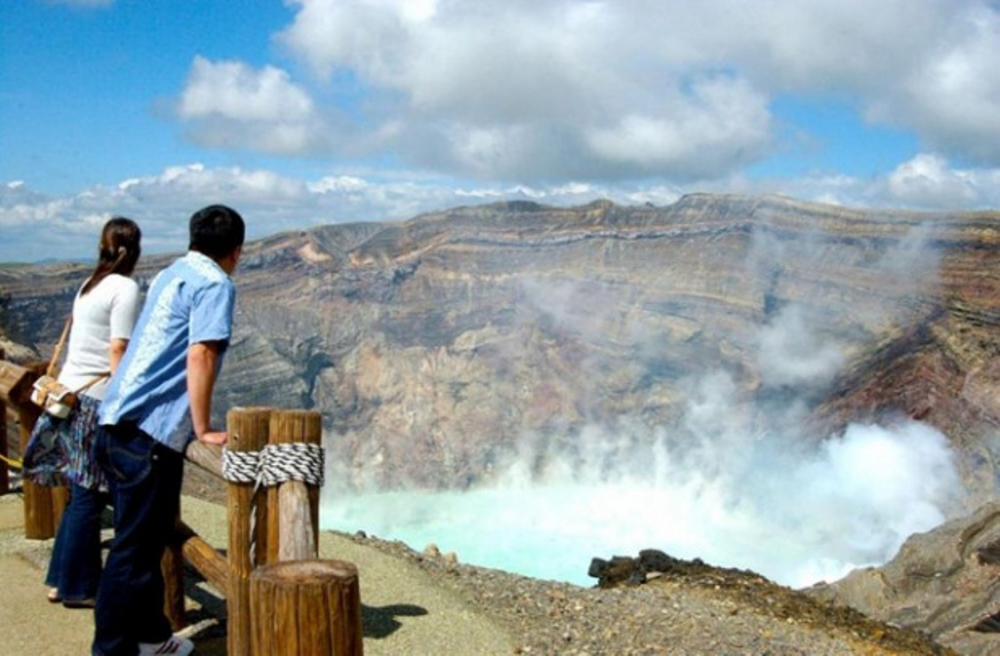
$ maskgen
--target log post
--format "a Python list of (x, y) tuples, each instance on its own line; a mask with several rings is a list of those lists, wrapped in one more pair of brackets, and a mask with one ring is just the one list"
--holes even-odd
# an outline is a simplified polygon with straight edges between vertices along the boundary
[[(318, 556), (319, 488), (293, 479), (268, 489), (268, 505), (270, 510), (268, 520), (268, 553), (266, 562), (271, 563), (280, 561), (312, 559)], [(269, 439), (271, 444), (298, 443), (320, 444), (322, 436), (322, 420), (320, 412), (301, 410), (280, 410), (272, 414)]]
[(179, 547), (184, 558), (189, 563), (212, 585), (224, 596), (228, 593), (230, 574), (229, 562), (225, 556), (209, 544), (182, 521), (178, 521), (174, 538)]
[[(0, 456), (6, 458), (10, 458), (9, 448), (6, 404), (2, 398), (0, 398), (0, 422), (2, 425), (0, 432)], [(9, 469), (7, 463), (0, 457), (0, 496), (7, 494), (9, 491)], [(0, 348), (0, 361), (5, 360), (6, 356), (4, 349)]]
[[(40, 362), (23, 366), (0, 360), (0, 399), (16, 412), (19, 431), (19, 453), (23, 456), (31, 431), (40, 413), (40, 409), (30, 402), (31, 386), (47, 365)], [(53, 508), (52, 494), (50, 489), (36, 485), (22, 476), (25, 522), (25, 538), (30, 539), (47, 539), (55, 536), (55, 514)], [(7, 430), (5, 413), (4, 418), (4, 431)]]
[[(22, 476), (22, 486), (24, 502), (25, 526), (25, 539), (48, 539), (54, 537), (56, 528), (52, 493), (50, 488), (37, 485), (27, 478)], [(32, 429), (40, 414), (40, 410), (35, 406), (27, 404), (17, 406), (20, 440), (20, 453), (24, 455)]]
[[(250, 654), (251, 627), (249, 589), (249, 579), (260, 553), (266, 549), (266, 544), (261, 544), (258, 538), (265, 533), (259, 529), (267, 522), (260, 514), (253, 516), (253, 509), (263, 512), (264, 503), (255, 503), (255, 485), (251, 483), (237, 483), (229, 481), (227, 485), (228, 514), (229, 526), (228, 555), (230, 571), (227, 599), (228, 628), (227, 633), (227, 653), (231, 656), (246, 656)], [(259, 452), (268, 441), (269, 422), (271, 410), (267, 408), (233, 408), (227, 413), (228, 450), (235, 452)], [(253, 540), (258, 540), (255, 549), (251, 549)]]
[(270, 656), (277, 653), (286, 656), (361, 656), (363, 652), (363, 637), (360, 592), (357, 569), (352, 563), (334, 560), (300, 560), (275, 563), (263, 566), (254, 572), (250, 580), (250, 593), (253, 617), (253, 656)]
[(197, 440), (192, 440), (185, 449), (185, 458), (202, 469), (216, 477), (221, 479), (223, 478), (222, 467), (222, 447), (217, 445), (210, 445)]
[[(2, 430), (0, 430), (0, 456), (6, 458), (10, 457), (8, 434), (8, 428), (6, 403), (0, 398), (0, 422), (2, 422)], [(9, 491), (9, 469), (6, 461), (0, 458), (0, 496), (7, 494)]]
[[(184, 564), (180, 546), (174, 542), (169, 542), (165, 548), (161, 561), (161, 570), (164, 582), (164, 604), (163, 609), (173, 631), (179, 631), (187, 625), (185, 614)], [(174, 523), (180, 523), (179, 516)]]

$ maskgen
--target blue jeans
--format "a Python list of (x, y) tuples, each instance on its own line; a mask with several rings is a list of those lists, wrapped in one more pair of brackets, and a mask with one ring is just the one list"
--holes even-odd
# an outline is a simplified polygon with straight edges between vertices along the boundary
[(160, 642), (168, 639), (173, 632), (164, 612), (164, 585), (161, 568), (162, 555), (172, 533), (179, 510), (183, 465), (183, 455), (164, 446), (132, 424), (100, 427), (96, 436), (95, 457), (106, 475), (112, 496), (115, 535), (108, 554), (96, 599), (94, 640), (92, 650), (94, 656), (136, 655), (139, 642)]
[(102, 512), (108, 501), (108, 495), (96, 489), (90, 489), (74, 484), (70, 484), (70, 500), (63, 514), (57, 533), (45, 583), (50, 587), (58, 589), (60, 597), (65, 601), (80, 601), (95, 598), (101, 574), (100, 534)]

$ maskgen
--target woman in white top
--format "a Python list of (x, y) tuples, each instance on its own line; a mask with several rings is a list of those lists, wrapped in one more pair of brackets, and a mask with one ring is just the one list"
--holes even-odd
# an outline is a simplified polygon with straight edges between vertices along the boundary
[[(50, 422), (57, 436), (59, 473), (68, 481), (71, 497), (60, 523), (46, 579), (49, 600), (73, 608), (92, 608), (101, 572), (100, 533), (102, 512), (108, 501), (105, 482), (91, 455), (98, 406), (107, 386), (109, 372), (113, 372), (125, 351), (141, 305), (138, 284), (130, 278), (140, 255), (141, 232), (137, 224), (129, 219), (115, 216), (105, 224), (100, 238), (98, 262), (93, 272), (80, 289), (74, 301), (66, 359), (57, 380), (74, 391), (88, 386), (79, 396), (79, 402), (67, 420), (58, 420), (44, 413), (38, 422)], [(44, 466), (30, 472), (26, 466), (26, 473), (37, 480), (45, 480)]]

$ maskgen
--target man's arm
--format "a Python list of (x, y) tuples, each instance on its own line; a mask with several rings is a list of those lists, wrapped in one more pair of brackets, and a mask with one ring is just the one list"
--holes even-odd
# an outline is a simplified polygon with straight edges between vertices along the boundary
[(212, 444), (224, 444), (227, 440), (226, 432), (212, 431), (210, 426), (211, 412), (211, 403), (220, 351), (220, 343), (213, 341), (195, 343), (189, 346), (187, 357), (187, 383), (191, 414), (195, 436), (201, 441)]
[(128, 339), (114, 338), (109, 341), (109, 354), (110, 370), (112, 374), (116, 371), (119, 364), (126, 350), (128, 343)]

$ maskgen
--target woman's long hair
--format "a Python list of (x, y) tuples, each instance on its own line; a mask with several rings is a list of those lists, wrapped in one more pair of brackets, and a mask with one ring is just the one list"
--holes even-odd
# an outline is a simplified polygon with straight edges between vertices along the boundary
[(119, 274), (125, 276), (130, 276), (134, 269), (140, 256), (141, 251), (140, 247), (141, 233), (139, 226), (132, 220), (124, 217), (113, 217), (105, 225), (102, 231), (99, 246), (99, 257), (94, 271), (81, 290), (81, 295), (85, 295), (110, 274)]

